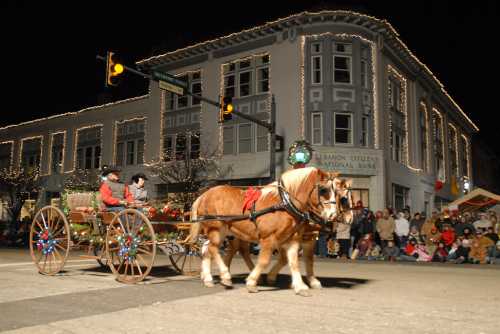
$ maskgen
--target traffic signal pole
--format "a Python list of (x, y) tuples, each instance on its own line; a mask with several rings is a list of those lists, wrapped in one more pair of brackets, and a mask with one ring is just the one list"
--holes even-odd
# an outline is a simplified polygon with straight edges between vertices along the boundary
[[(274, 94), (272, 96), (271, 103), (270, 122), (265, 122), (246, 114), (242, 113), (235, 108), (231, 113), (237, 116), (257, 124), (267, 129), (270, 135), (270, 165), (269, 176), (271, 182), (275, 181), (276, 175), (276, 107)], [(193, 93), (188, 88), (184, 89), (185, 95), (192, 96), (200, 100), (217, 107), (222, 109), (222, 105), (218, 102)], [(123, 65), (123, 68), (130, 72), (151, 80), (158, 82), (159, 80), (155, 78), (151, 75), (137, 70), (133, 68)], [(96, 59), (106, 61), (105, 57), (98, 55), (97, 54)]]

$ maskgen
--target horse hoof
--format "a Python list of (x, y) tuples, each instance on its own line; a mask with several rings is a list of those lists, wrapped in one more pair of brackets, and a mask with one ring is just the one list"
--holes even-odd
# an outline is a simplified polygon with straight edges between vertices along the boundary
[(247, 291), (250, 293), (257, 293), (258, 291), (258, 290), (257, 286), (251, 286), (247, 285)]
[(320, 282), (316, 280), (317, 281), (314, 281), (310, 282), (310, 288), (313, 289), (322, 289), (322, 286)]
[(208, 288), (213, 288), (215, 286), (213, 282), (211, 281), (206, 281), (208, 282), (203, 282), (204, 286)]
[(231, 279), (222, 279), (220, 282), (223, 286), (228, 288), (232, 288), (232, 283)]
[(311, 297), (312, 295), (312, 294), (308, 289), (306, 290), (307, 289), (304, 289), (297, 291), (296, 294), (303, 297)]

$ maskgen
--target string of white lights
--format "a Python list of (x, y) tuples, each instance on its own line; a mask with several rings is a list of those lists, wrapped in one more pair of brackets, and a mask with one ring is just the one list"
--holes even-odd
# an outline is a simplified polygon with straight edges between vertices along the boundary
[(429, 127), (429, 117), (427, 108), (426, 104), (422, 101), (420, 103), (421, 109), (424, 113), (425, 117), (425, 127), (426, 139), (427, 157), (423, 157), (427, 160), (427, 165), (426, 172), (430, 170), (431, 162), (431, 143)]

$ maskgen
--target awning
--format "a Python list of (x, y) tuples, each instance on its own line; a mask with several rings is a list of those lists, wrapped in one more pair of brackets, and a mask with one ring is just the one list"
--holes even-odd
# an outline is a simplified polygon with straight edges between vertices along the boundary
[(447, 206), (450, 210), (458, 208), (458, 212), (470, 212), (480, 210), (485, 210), (500, 203), (500, 196), (485, 190), (481, 188), (477, 188), (460, 198), (448, 204)]

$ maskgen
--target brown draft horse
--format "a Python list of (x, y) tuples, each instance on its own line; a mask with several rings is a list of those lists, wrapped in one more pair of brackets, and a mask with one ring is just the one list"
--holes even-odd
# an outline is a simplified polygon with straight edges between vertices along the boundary
[[(206, 287), (213, 287), (213, 279), (211, 273), (211, 260), (214, 259), (220, 270), (221, 284), (228, 286), (232, 285), (230, 273), (219, 252), (219, 246), (228, 234), (248, 242), (258, 242), (260, 246), (260, 251), (257, 264), (246, 279), (246, 284), (248, 292), (258, 292), (257, 283), (260, 275), (270, 262), (271, 256), (274, 249), (278, 249), (286, 255), (292, 276), (292, 286), (297, 294), (306, 296), (310, 295), (309, 288), (303, 281), (299, 270), (298, 253), (302, 237), (308, 222), (289, 210), (280, 209), (257, 217), (254, 222), (249, 219), (238, 220), (229, 222), (219, 221), (203, 221), (203, 216), (236, 216), (241, 214), (244, 198), (244, 193), (242, 189), (229, 186), (217, 186), (210, 189), (199, 197), (193, 204), (191, 211), (193, 222), (200, 217), (201, 223), (193, 223), (191, 233), (192, 238), (196, 237), (200, 231), (208, 237), (208, 241), (202, 253), (201, 279)], [(262, 187), (262, 194), (255, 204), (255, 210), (259, 211), (282, 203), (284, 194), (289, 196), (294, 207), (301, 213), (309, 213), (326, 220), (330, 220), (335, 217), (337, 208), (335, 202), (336, 193), (334, 180), (338, 174), (326, 172), (314, 167), (286, 171), (281, 177), (279, 185), (275, 183)]]
[[(316, 243), (317, 232), (321, 231), (321, 226), (311, 222), (305, 226), (301, 243), (306, 270), (306, 278), (309, 284), (312, 289), (322, 289), (321, 282), (315, 277), (313, 268), (314, 266), (314, 251)], [(337, 223), (341, 221), (351, 224), (354, 218), (352, 213), (353, 201), (351, 191), (350, 193), (351, 182), (347, 180), (342, 180), (335, 178), (334, 180), (336, 192), (337, 213), (333, 220), (326, 223), (331, 224), (332, 231), (335, 231)], [(229, 240), (229, 246), (226, 251), (226, 255), (224, 259), (225, 264), (229, 267), (235, 254), (239, 251), (250, 271), (255, 267), (251, 259), (249, 249), (250, 243), (246, 241), (237, 239)], [(268, 274), (267, 279), (267, 284), (274, 284), (280, 271), (287, 263), (286, 252), (280, 249), (278, 262), (272, 268)]]

